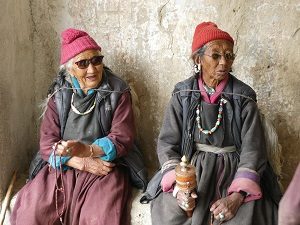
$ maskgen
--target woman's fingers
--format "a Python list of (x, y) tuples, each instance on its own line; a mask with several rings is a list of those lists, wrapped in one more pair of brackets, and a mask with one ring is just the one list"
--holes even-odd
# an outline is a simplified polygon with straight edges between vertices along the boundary
[(115, 164), (113, 163), (101, 160), (102, 164), (107, 167), (111, 167), (109, 168), (115, 167)]
[(241, 204), (241, 203), (240, 199), (236, 198), (236, 196), (232, 195), (227, 196), (227, 197), (220, 199), (213, 204), (210, 209), (210, 210), (214, 215), (215, 219), (217, 219), (223, 221), (227, 221), (233, 218), (238, 210)]
[(210, 211), (213, 212), (220, 204), (220, 200), (218, 200), (210, 207)]
[(112, 171), (115, 166), (115, 164), (113, 163), (101, 160), (101, 163), (99, 163), (103, 165), (100, 166), (101, 171), (107, 172), (108, 173)]
[(99, 172), (99, 168), (97, 171), (99, 176), (100, 175), (108, 175), (110, 171), (108, 171), (104, 169), (101, 168)]
[(196, 193), (197, 192), (192, 192), (191, 195), (192, 198), (196, 199), (198, 197)]
[(56, 152), (56, 154), (61, 156), (65, 156), (67, 153), (65, 146), (63, 146), (60, 142), (59, 144), (55, 143), (53, 146), (53, 148)]
[(187, 193), (183, 191), (179, 190), (176, 197), (177, 199), (178, 204), (182, 209), (187, 210), (191, 210), (195, 208), (195, 204), (197, 196), (198, 195), (194, 192), (190, 193)]
[(72, 146), (77, 144), (80, 142), (77, 140), (69, 140), (64, 142), (66, 143), (65, 146)]
[(85, 171), (92, 173), (99, 176), (104, 175), (108, 175), (108, 173), (112, 171), (115, 166), (115, 164), (110, 162), (103, 161), (99, 158), (93, 158), (88, 157), (84, 158), (86, 163), (85, 168), (86, 168)]
[(72, 156), (72, 150), (73, 150), (71, 145), (70, 145), (65, 141), (61, 141), (57, 143), (56, 143), (52, 146), (53, 150), (55, 150), (57, 155), (64, 156)]
[(222, 199), (217, 200), (211, 207), (210, 210), (214, 215), (215, 219), (222, 220), (224, 220), (226, 208), (227, 208), (226, 205), (226, 200), (222, 198)]
[(52, 148), (56, 150), (57, 155), (64, 156), (77, 156), (82, 158), (85, 157), (90, 154), (89, 146), (79, 141), (75, 140), (69, 140), (67, 141), (61, 141), (57, 144), (54, 144)]
[(113, 167), (108, 167), (104, 165), (103, 165), (101, 169), (101, 171), (107, 172), (108, 173), (112, 171), (113, 169)]

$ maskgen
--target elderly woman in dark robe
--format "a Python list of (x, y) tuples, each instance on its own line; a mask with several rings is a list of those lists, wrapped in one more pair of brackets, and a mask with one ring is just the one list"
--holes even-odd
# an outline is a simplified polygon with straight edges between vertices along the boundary
[[(260, 119), (260, 114), (256, 102), (256, 94), (253, 89), (235, 77), (231, 72), (235, 57), (234, 50), (234, 40), (228, 33), (220, 29), (213, 22), (203, 22), (196, 27), (192, 45), (192, 58), (195, 65), (195, 73), (189, 78), (176, 84), (166, 111), (163, 124), (158, 139), (157, 152), (161, 167), (162, 179), (160, 183), (162, 192), (157, 192), (151, 207), (152, 221), (153, 225), (199, 225), (216, 224), (239, 225), (277, 225), (277, 209), (278, 203), (274, 199), (271, 192), (266, 191), (263, 184), (265, 171), (270, 169), (267, 163), (264, 135)], [(188, 196), (175, 186), (175, 169), (184, 154), (195, 167), (197, 187)], [(188, 216), (184, 209), (195, 205), (192, 215)]]
[(73, 225), (123, 225), (129, 224), (129, 220), (127, 204), (131, 189), (127, 172), (120, 164), (116, 164), (115, 160), (126, 155), (133, 144), (134, 132), (134, 125), (130, 91), (128, 85), (103, 64), (103, 57), (100, 46), (86, 32), (71, 28), (62, 32), (61, 59), (61, 66), (59, 74), (51, 86), (48, 101), (41, 125), (40, 132), (40, 154), (44, 160), (48, 162), (48, 166), (43, 167), (34, 179), (28, 182), (19, 192), (11, 217), (11, 224), (34, 225), (56, 224)]

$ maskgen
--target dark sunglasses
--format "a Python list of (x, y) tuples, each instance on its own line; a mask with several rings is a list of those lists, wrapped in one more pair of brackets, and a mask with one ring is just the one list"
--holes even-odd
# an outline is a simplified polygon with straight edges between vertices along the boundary
[(75, 63), (79, 69), (87, 69), (90, 63), (94, 66), (98, 66), (98, 65), (102, 64), (104, 56), (100, 55), (102, 56), (95, 56), (89, 59), (85, 59), (75, 62)]
[(223, 55), (219, 53), (212, 53), (211, 55), (205, 54), (204, 55), (211, 57), (213, 60), (220, 61), (222, 56), (224, 56), (225, 60), (228, 61), (233, 61), (235, 58), (235, 54), (230, 52), (228, 53), (226, 53)]

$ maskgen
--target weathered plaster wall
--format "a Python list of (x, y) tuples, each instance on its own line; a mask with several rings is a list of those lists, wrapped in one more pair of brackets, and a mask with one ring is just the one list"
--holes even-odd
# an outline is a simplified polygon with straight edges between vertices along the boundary
[(52, 78), (58, 65), (59, 57), (59, 35), (62, 30), (71, 26), (87, 30), (101, 45), (104, 52), (106, 64), (128, 81), (133, 83), (140, 101), (141, 116), (138, 122), (139, 140), (147, 159), (147, 164), (152, 171), (157, 168), (157, 159), (155, 153), (155, 143), (161, 124), (164, 110), (169, 98), (174, 84), (190, 75), (192, 65), (189, 59), (191, 42), (194, 28), (199, 22), (209, 20), (214, 21), (221, 27), (233, 35), (236, 41), (237, 58), (234, 65), (235, 74), (253, 87), (257, 92), (261, 109), (272, 119), (278, 132), (280, 141), (283, 147), (284, 165), (284, 182), (287, 183), (300, 159), (299, 148), (300, 141), (299, 136), (300, 119), (299, 108), (299, 75), (300, 67), (298, 61), (300, 55), (299, 51), (300, 5), (297, 0), (281, 1), (231, 1), (201, 0), (181, 1), (177, 0), (155, 1), (132, 0), (124, 2), (119, 0), (60, 1), (56, 0), (42, 1), (32, 0), (32, 5), (35, 27), (34, 43), (36, 50), (35, 67), (38, 89), (37, 95), (39, 99)]
[[(300, 122), (299, 109), (299, 62), (299, 51), (300, 5), (297, 0), (277, 1), (266, 0), (238, 1), (197, 0), (183, 1), (175, 0), (157, 1), (130, 0), (125, 2), (118, 0), (68, 0), (64, 1), (54, 0), (43, 1), (31, 0), (30, 4), (34, 30), (33, 35), (34, 57), (34, 73), (30, 76), (35, 84), (28, 87), (29, 81), (4, 86), (7, 93), (35, 97), (32, 101), (40, 102), (46, 95), (46, 91), (58, 68), (59, 56), (59, 36), (61, 31), (69, 26), (87, 30), (102, 46), (106, 64), (127, 81), (132, 83), (138, 95), (140, 103), (141, 116), (138, 121), (139, 140), (146, 157), (148, 166), (152, 172), (157, 168), (157, 159), (155, 153), (155, 144), (161, 124), (165, 108), (175, 83), (186, 78), (191, 74), (192, 64), (189, 59), (191, 42), (195, 26), (202, 21), (214, 21), (223, 29), (232, 34), (236, 41), (237, 58), (234, 64), (234, 73), (257, 90), (260, 107), (272, 120), (278, 132), (283, 149), (284, 161), (284, 181), (286, 185), (300, 159), (298, 151), (300, 142), (299, 133)], [(11, 32), (27, 34), (30, 29), (24, 30), (30, 23), (27, 16), (19, 31), (7, 26)], [(12, 49), (18, 49), (18, 44), (28, 37), (25, 35), (18, 38), (15, 45), (10, 44)], [(20, 11), (24, 3), (17, 5), (14, 14), (22, 15), (29, 11)], [(23, 92), (11, 92), (14, 85), (22, 88)], [(15, 121), (16, 115), (10, 115), (10, 120), (3, 121), (3, 124)], [(7, 171), (11, 172), (13, 163), (11, 159)], [(39, 113), (32, 103), (30, 110), (36, 110), (35, 115)], [(32, 58), (27, 50), (26, 62)], [(23, 128), (15, 123), (12, 128), (17, 129)], [(24, 114), (23, 118), (31, 119), (31, 115)], [(30, 44), (30, 38), (25, 46)], [(25, 71), (32, 70), (26, 67)], [(12, 64), (11, 69), (16, 69)], [(12, 5), (16, 3), (6, 3)], [(15, 61), (6, 61), (10, 63)]]
[(14, 170), (18, 169), (19, 173), (23, 171), (28, 167), (28, 157), (30, 150), (34, 149), (36, 139), (35, 128), (35, 120), (33, 112), (34, 106), (34, 86), (32, 82), (34, 82), (33, 63), (32, 29), (31, 14), (29, 5), (29, 1), (12, 0), (14, 1), (1, 1), (0, 14), (0, 25), (1, 29), (0, 42), (0, 65), (1, 71), (0, 94), (0, 189), (0, 202), (3, 193), (7, 188)]

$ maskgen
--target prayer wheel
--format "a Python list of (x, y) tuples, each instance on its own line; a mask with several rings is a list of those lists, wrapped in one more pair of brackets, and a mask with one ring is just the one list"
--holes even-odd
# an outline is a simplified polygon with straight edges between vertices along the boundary
[(176, 184), (177, 188), (185, 194), (184, 199), (186, 200), (178, 204), (180, 207), (187, 212), (187, 214), (190, 218), (192, 215), (193, 210), (195, 207), (195, 201), (191, 201), (192, 205), (188, 200), (193, 197), (191, 197), (191, 194), (195, 189), (197, 185), (196, 180), (196, 171), (194, 166), (188, 163), (188, 162), (185, 156), (183, 156), (180, 163), (176, 166), (175, 170), (176, 178)]

